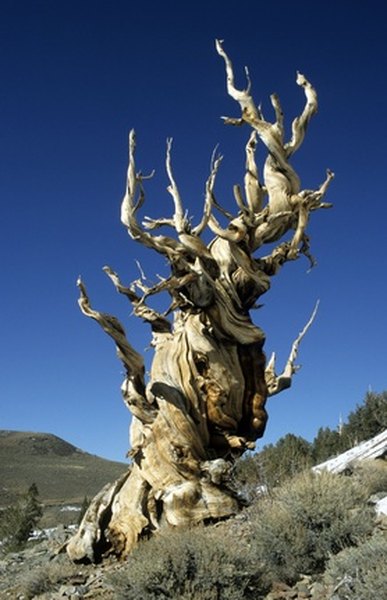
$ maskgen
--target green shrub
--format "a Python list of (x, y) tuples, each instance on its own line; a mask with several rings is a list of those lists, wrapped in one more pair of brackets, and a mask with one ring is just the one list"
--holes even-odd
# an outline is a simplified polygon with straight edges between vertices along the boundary
[(371, 532), (374, 521), (374, 511), (366, 505), (367, 495), (361, 484), (353, 479), (324, 472), (320, 474), (305, 472), (273, 491), (272, 495), (258, 502), (252, 511), (251, 530), (251, 541), (255, 548), (257, 559), (265, 564), (268, 582), (278, 580), (293, 584), (301, 574), (309, 574), (323, 571), (329, 556), (357, 543)]
[(46, 592), (52, 591), (52, 585), (49, 577), (46, 568), (39, 568), (31, 571), (26, 575), (21, 578), (20, 586), (23, 597), (29, 600)]
[(380, 459), (378, 460), (369, 460), (360, 462), (355, 468), (353, 476), (357, 478), (367, 490), (368, 495), (383, 493), (387, 495), (387, 461)]
[(49, 563), (43, 566), (33, 569), (21, 577), (20, 582), (20, 589), (24, 598), (29, 600), (44, 593), (56, 591), (59, 585), (66, 582), (68, 578), (72, 577), (79, 574), (79, 567), (71, 563), (65, 558), (56, 562)]
[(234, 600), (247, 599), (256, 600), (260, 597), (260, 571), (255, 559), (243, 539), (234, 538), (225, 539), (217, 528), (208, 528), (198, 527), (190, 530), (169, 530), (139, 545), (128, 559), (127, 568), (123, 569), (111, 576), (110, 582), (113, 586), (116, 600), (160, 599), (193, 600)]
[(346, 549), (330, 559), (324, 577), (324, 582), (330, 586), (338, 600), (382, 600), (386, 599), (387, 581), (386, 567), (387, 545), (387, 537), (380, 535), (376, 535), (356, 547)]

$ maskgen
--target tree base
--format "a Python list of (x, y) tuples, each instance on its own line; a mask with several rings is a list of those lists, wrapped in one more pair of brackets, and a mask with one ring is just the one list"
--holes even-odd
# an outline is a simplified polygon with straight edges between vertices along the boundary
[(127, 473), (115, 482), (104, 487), (93, 499), (82, 521), (78, 531), (69, 541), (66, 548), (69, 559), (79, 562), (97, 562), (106, 555), (113, 554), (121, 558), (127, 557), (133, 549), (141, 537), (146, 537), (165, 526), (186, 526), (209, 520), (213, 521), (233, 515), (239, 511), (241, 503), (233, 492), (224, 488), (222, 482), (223, 477), (229, 470), (229, 465), (222, 458), (203, 463), (202, 477), (195, 479), (182, 479), (173, 483), (162, 492), (153, 489), (144, 478), (141, 470), (137, 464), (132, 465)]

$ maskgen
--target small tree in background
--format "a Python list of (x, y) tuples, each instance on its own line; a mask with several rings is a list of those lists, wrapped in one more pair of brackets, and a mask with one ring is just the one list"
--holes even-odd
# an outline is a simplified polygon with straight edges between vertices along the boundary
[(312, 450), (314, 463), (318, 464), (344, 451), (348, 448), (348, 443), (347, 436), (337, 430), (333, 430), (328, 427), (320, 427), (314, 440)]
[(42, 509), (38, 499), (39, 494), (37, 486), (34, 482), (29, 488), (27, 492), (20, 497), (14, 504), (9, 506), (0, 513), (0, 537), (2, 540), (2, 548), (5, 552), (20, 549), (24, 546), (33, 532), (42, 515)]
[(80, 511), (77, 523), (79, 525), (81, 522), (90, 504), (90, 499), (86, 496), (84, 496)]
[(348, 450), (359, 442), (370, 439), (387, 428), (387, 390), (380, 393), (367, 393), (362, 404), (358, 404), (354, 410), (349, 414), (348, 421), (339, 428), (320, 427), (312, 443), (299, 436), (289, 433), (282, 437), (274, 444), (265, 445), (259, 453), (249, 455), (236, 463), (234, 472), (237, 488), (243, 496), (251, 500), (262, 485), (273, 487), (292, 477), (303, 469), (323, 462)]
[(331, 429), (328, 427), (321, 427), (312, 443), (313, 463), (317, 464), (335, 456), (351, 448), (361, 442), (372, 438), (382, 432), (387, 428), (387, 391), (380, 392), (382, 393), (369, 392), (366, 394), (362, 404), (358, 404), (354, 410), (349, 414), (347, 422), (339, 429)]
[(379, 393), (368, 392), (362, 405), (358, 405), (355, 410), (348, 415), (348, 423), (344, 426), (343, 433), (348, 439), (349, 443), (348, 447), (365, 440), (371, 438), (380, 433), (387, 428), (387, 391)]
[(292, 477), (297, 473), (312, 465), (311, 444), (306, 440), (300, 436), (289, 433), (279, 439), (276, 445), (269, 444), (265, 446), (259, 455), (259, 460), (262, 466), (262, 470), (266, 483), (270, 486), (275, 486)]

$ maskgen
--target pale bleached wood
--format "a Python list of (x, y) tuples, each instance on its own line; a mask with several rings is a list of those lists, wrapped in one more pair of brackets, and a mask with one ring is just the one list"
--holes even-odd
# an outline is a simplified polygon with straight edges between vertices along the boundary
[(347, 470), (355, 469), (362, 461), (367, 461), (374, 460), (378, 458), (384, 458), (387, 454), (387, 430), (384, 430), (372, 438), (364, 441), (358, 444), (352, 448), (337, 456), (329, 459), (311, 468), (315, 472), (320, 473), (324, 471), (328, 471), (334, 473), (341, 473)]
[[(297, 82), (304, 91), (306, 101), (302, 114), (293, 121), (291, 139), (286, 143), (283, 111), (278, 97), (273, 93), (271, 100), (275, 115), (274, 124), (264, 120), (261, 108), (254, 104), (248, 71), (246, 90), (237, 90), (232, 64), (219, 40), (216, 46), (225, 63), (228, 93), (240, 105), (242, 117), (224, 119), (227, 124), (251, 126), (245, 150), (245, 171), (243, 185), (234, 184), (235, 214), (224, 208), (216, 196), (216, 181), (219, 176), (222, 157), (214, 151), (197, 224), (192, 224), (172, 169), (172, 140), (167, 141), (166, 163), (167, 190), (172, 198), (173, 216), (161, 218), (140, 217), (145, 200), (146, 176), (137, 171), (135, 161), (136, 140), (134, 131), (130, 132), (126, 188), (121, 207), (121, 220), (132, 239), (166, 257), (170, 267), (170, 275), (149, 283), (141, 269), (139, 278), (126, 286), (111, 267), (103, 268), (117, 291), (128, 299), (135, 315), (149, 325), (153, 358), (149, 375), (145, 377), (144, 360), (128, 340), (122, 324), (114, 316), (93, 309), (84, 283), (79, 279), (79, 304), (83, 313), (97, 322), (114, 341), (125, 371), (121, 389), (124, 402), (133, 415), (130, 430), (130, 467), (124, 477), (108, 486), (93, 500), (76, 534), (66, 546), (72, 560), (97, 560), (108, 553), (126, 557), (139, 540), (162, 527), (187, 525), (226, 517), (240, 510), (240, 500), (232, 483), (232, 464), (244, 451), (254, 449), (256, 440), (263, 436), (267, 422), (266, 398), (289, 387), (297, 367), (295, 363), (300, 343), (313, 321), (317, 308), (294, 342), (283, 373), (276, 375), (274, 355), (267, 365), (264, 352), (265, 333), (251, 318), (250, 310), (259, 307), (258, 301), (270, 288), (272, 277), (278, 274), (286, 263), (305, 255), (313, 262), (306, 230), (311, 211), (331, 206), (323, 201), (333, 175), (329, 170), (323, 184), (317, 190), (302, 190), (298, 176), (289, 162), (290, 156), (301, 146), (308, 125), (317, 108), (317, 95), (309, 81), (298, 73)], [(170, 295), (171, 304), (164, 314), (149, 304), (151, 297), (164, 292)], [(267, 151), (261, 182), (256, 157), (258, 142), (260, 151)], [(279, 241), (268, 253), (255, 255), (266, 244)], [(153, 233), (167, 227), (171, 235)], [(209, 230), (214, 236), (210, 243), (204, 234)]]

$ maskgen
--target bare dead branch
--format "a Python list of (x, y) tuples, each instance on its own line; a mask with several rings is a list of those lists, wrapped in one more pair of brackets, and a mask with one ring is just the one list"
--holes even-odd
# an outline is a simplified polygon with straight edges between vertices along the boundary
[(142, 225), (145, 229), (150, 230), (156, 229), (165, 226), (174, 227), (174, 219), (172, 218), (162, 218), (154, 219), (150, 217), (146, 216), (144, 216), (144, 220), (142, 221)]
[(126, 337), (124, 329), (117, 318), (106, 313), (102, 313), (91, 308), (86, 289), (80, 277), (76, 283), (80, 291), (79, 305), (83, 314), (95, 320), (102, 328), (116, 343), (117, 353), (125, 368), (127, 375), (122, 385), (122, 392), (124, 401), (129, 410), (143, 423), (151, 423), (155, 418), (157, 411), (157, 407), (150, 404), (145, 395), (144, 368), (144, 364), (142, 356), (130, 345)]
[(223, 159), (222, 155), (216, 156), (214, 152), (211, 162), (211, 171), (209, 176), (206, 182), (205, 191), (205, 199), (202, 219), (198, 225), (192, 229), (192, 234), (196, 236), (200, 236), (209, 222), (211, 215), (213, 206), (215, 201), (214, 194), (214, 189), (216, 177), (221, 163)]
[(330, 183), (334, 177), (334, 173), (329, 169), (327, 169), (326, 178), (317, 190), (304, 190), (300, 192), (300, 196), (304, 199), (306, 199), (307, 205), (309, 210), (312, 211), (316, 210), (320, 208), (331, 208), (333, 204), (329, 203), (323, 203), (322, 201), (328, 189)]
[(80, 293), (78, 303), (82, 312), (87, 316), (94, 319), (112, 339), (116, 342), (118, 355), (124, 364), (129, 375), (137, 375), (143, 371), (144, 367), (142, 356), (134, 350), (127, 340), (124, 329), (119, 320), (115, 317), (106, 313), (102, 313), (91, 308), (90, 302), (84, 284), (79, 276), (77, 283)]
[(259, 117), (257, 109), (250, 94), (251, 85), (247, 69), (246, 72), (248, 84), (245, 90), (238, 90), (235, 86), (235, 81), (232, 63), (231, 61), (225, 52), (222, 45), (223, 41), (221, 40), (216, 40), (216, 49), (219, 55), (224, 59), (227, 78), (227, 90), (230, 96), (239, 103), (243, 112), (249, 114), (249, 117), (259, 119)]
[(150, 323), (153, 331), (158, 332), (171, 332), (171, 324), (168, 319), (167, 319), (156, 311), (145, 304), (145, 297), (151, 293), (148, 287), (146, 289), (147, 293), (141, 298), (129, 287), (122, 285), (118, 275), (109, 266), (105, 266), (103, 270), (114, 284), (118, 292), (126, 296), (130, 301), (133, 306), (134, 314), (145, 321)]
[(298, 72), (297, 73), (296, 84), (303, 87), (306, 98), (306, 103), (303, 111), (300, 116), (295, 118), (292, 124), (292, 138), (285, 146), (287, 156), (290, 157), (301, 145), (305, 136), (306, 130), (310, 120), (317, 111), (318, 110), (317, 93), (305, 76)]
[(276, 121), (275, 125), (278, 132), (279, 139), (283, 142), (284, 134), (284, 117), (279, 98), (277, 94), (272, 94), (270, 97), (272, 105), (275, 111)]
[(246, 145), (246, 171), (244, 181), (245, 193), (248, 207), (253, 214), (257, 214), (261, 211), (263, 204), (263, 200), (265, 193), (264, 189), (260, 184), (258, 175), (258, 171), (255, 159), (255, 154), (257, 143), (257, 134), (255, 130), (253, 130)]
[(166, 255), (171, 258), (178, 251), (179, 247), (177, 240), (164, 236), (153, 236), (144, 230), (139, 224), (136, 217), (136, 213), (144, 202), (145, 196), (142, 181), (146, 178), (139, 173), (136, 173), (135, 164), (135, 157), (136, 139), (134, 130), (131, 130), (129, 136), (129, 160), (127, 174), (127, 182), (126, 191), (121, 206), (121, 221), (126, 227), (130, 236), (144, 245)]
[(172, 137), (167, 140), (166, 168), (170, 184), (167, 189), (171, 195), (173, 199), (175, 208), (174, 216), (173, 220), (175, 228), (178, 234), (182, 233), (186, 230), (187, 222), (185, 218), (181, 199), (179, 191), (175, 180), (173, 175), (171, 161), (171, 157)]
[(222, 228), (216, 218), (212, 215), (211, 215), (208, 222), (208, 225), (212, 232), (218, 237), (231, 242), (239, 242), (245, 238), (246, 234), (246, 227), (243, 223), (241, 218), (235, 218), (229, 225), (227, 229)]
[(292, 376), (299, 370), (300, 366), (295, 365), (296, 360), (301, 342), (314, 320), (318, 310), (319, 300), (318, 300), (308, 321), (293, 343), (291, 349), (289, 356), (284, 369), (280, 375), (276, 375), (275, 370), (275, 353), (273, 353), (265, 369), (265, 377), (268, 390), (268, 396), (272, 396), (290, 387), (292, 382)]
[[(249, 124), (264, 143), (269, 153), (264, 169), (264, 181), (268, 196), (268, 213), (265, 219), (259, 213), (262, 208), (262, 190), (249, 174), (257, 172), (252, 162), (253, 154), (250, 149), (248, 156), (251, 165), (247, 167), (247, 177), (246, 194), (249, 206), (253, 206), (258, 215), (255, 232), (251, 235), (251, 248), (255, 250), (265, 243), (269, 243), (279, 240), (288, 230), (295, 229), (288, 259), (296, 259), (299, 254), (299, 246), (303, 241), (310, 211), (316, 208), (324, 208), (330, 206), (320, 202), (330, 180), (328, 180), (316, 191), (306, 190), (300, 192), (300, 181), (288, 159), (302, 144), (309, 121), (317, 111), (317, 92), (303, 74), (298, 73), (296, 83), (304, 89), (306, 103), (301, 115), (294, 120), (292, 126), (292, 138), (288, 143), (284, 143), (284, 128), (283, 113), (278, 96), (273, 93), (271, 100), (276, 116), (276, 122), (272, 124), (265, 121), (260, 110), (258, 110), (250, 94), (250, 84), (243, 91), (236, 88), (232, 63), (224, 50), (221, 42), (217, 41), (216, 48), (220, 56), (224, 59), (227, 79), (227, 90), (230, 96), (239, 103), (242, 113), (242, 120)], [(253, 188), (250, 192), (248, 185)]]
[(234, 198), (238, 207), (240, 210), (245, 216), (250, 214), (250, 212), (247, 207), (244, 200), (242, 193), (241, 188), (239, 184), (235, 184), (233, 187), (233, 192)]
[(223, 48), (221, 41), (217, 40), (216, 47), (218, 53), (224, 60), (226, 69), (227, 81), (227, 90), (230, 96), (238, 102), (241, 108), (242, 114), (242, 120), (249, 124), (257, 131), (258, 135), (266, 146), (269, 151), (275, 158), (281, 168), (287, 171), (289, 167), (281, 141), (276, 126), (262, 119), (261, 111), (258, 110), (251, 96), (249, 87), (243, 90), (236, 90), (234, 82), (234, 76), (232, 63)]

